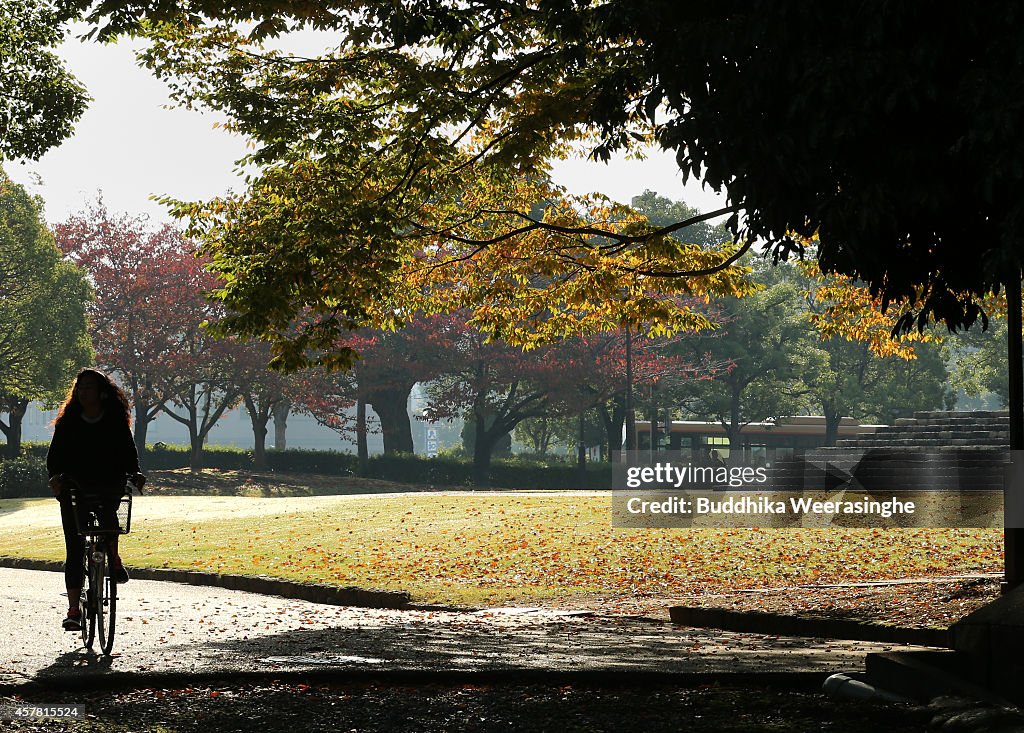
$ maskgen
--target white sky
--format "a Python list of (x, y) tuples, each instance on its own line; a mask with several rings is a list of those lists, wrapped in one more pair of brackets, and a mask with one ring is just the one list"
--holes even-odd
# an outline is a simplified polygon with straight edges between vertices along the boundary
[[(100, 192), (111, 212), (144, 213), (159, 221), (170, 219), (164, 208), (149, 197), (164, 195), (187, 200), (203, 200), (244, 186), (234, 172), (234, 161), (244, 154), (244, 139), (212, 127), (217, 118), (209, 113), (167, 108), (170, 103), (165, 86), (147, 71), (137, 66), (130, 41), (104, 45), (70, 39), (59, 49), (70, 70), (85, 85), (93, 100), (77, 127), (73, 137), (35, 162), (5, 164), (9, 175), (45, 200), (47, 221), (56, 222), (81, 209)], [(554, 179), (574, 194), (599, 192), (624, 203), (647, 188), (705, 211), (724, 205), (724, 198), (692, 181), (684, 189), (679, 172), (671, 156), (657, 152), (645, 161), (617, 159), (607, 165), (583, 160), (558, 164)]]

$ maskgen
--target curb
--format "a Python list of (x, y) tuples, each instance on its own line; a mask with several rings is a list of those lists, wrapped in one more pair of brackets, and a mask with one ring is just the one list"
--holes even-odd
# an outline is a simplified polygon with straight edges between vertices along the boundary
[(616, 687), (636, 687), (669, 685), (681, 688), (704, 686), (756, 686), (811, 691), (820, 690), (829, 672), (684, 672), (610, 669), (560, 670), (529, 668), (471, 670), (457, 669), (424, 670), (420, 669), (370, 670), (364, 669), (240, 671), (182, 672), (159, 673), (145, 672), (119, 672), (91, 675), (37, 677), (20, 684), (0, 684), (0, 695), (23, 694), (27, 688), (76, 691), (109, 690), (202, 685), (262, 683), (284, 679), (342, 683), (373, 683), (417, 685), (508, 684), (540, 684), (555, 685), (576, 684)]
[[(332, 605), (401, 610), (407, 608), (411, 599), (407, 592), (364, 589), (350, 586), (340, 587), (311, 583), (302, 583), (261, 576), (231, 575), (176, 569), (131, 568), (131, 576), (137, 579), (179, 583), (228, 589), (301, 600), (328, 605)], [(0, 567), (43, 571), (64, 572), (64, 562), (0, 556)]]
[(676, 624), (694, 627), (782, 636), (791, 636), (906, 644), (942, 648), (952, 647), (952, 637), (949, 629), (908, 628), (843, 619), (822, 619), (780, 615), (756, 611), (736, 611), (725, 609), (679, 606), (672, 606), (669, 610), (671, 621)]
[[(779, 615), (756, 611), (737, 611), (711, 608), (674, 606), (669, 608), (671, 622), (678, 625), (771, 635), (822, 638), (907, 644), (943, 648), (952, 647), (950, 630), (897, 627), (840, 619), (821, 619)], [(132, 578), (236, 590), (330, 605), (385, 609), (410, 610), (410, 594), (403, 591), (389, 591), (296, 582), (262, 576), (231, 575), (176, 569), (131, 568)], [(56, 561), (0, 556), (0, 567), (41, 571), (63, 572), (64, 563)]]

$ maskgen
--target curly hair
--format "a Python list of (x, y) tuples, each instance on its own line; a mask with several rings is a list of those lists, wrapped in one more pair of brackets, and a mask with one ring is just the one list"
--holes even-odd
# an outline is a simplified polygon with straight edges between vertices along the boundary
[(100, 399), (104, 401), (105, 410), (111, 410), (117, 417), (123, 417), (126, 423), (130, 426), (131, 422), (131, 406), (123, 391), (112, 379), (98, 369), (86, 368), (79, 372), (63, 403), (59, 407), (57, 415), (54, 421), (55, 426), (60, 424), (71, 416), (78, 416), (82, 414), (82, 406), (76, 398), (79, 383), (83, 376), (91, 376), (97, 380)]

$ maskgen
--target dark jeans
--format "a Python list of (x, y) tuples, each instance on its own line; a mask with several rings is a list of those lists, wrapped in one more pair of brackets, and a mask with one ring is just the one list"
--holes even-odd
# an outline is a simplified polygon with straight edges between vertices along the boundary
[[(84, 573), (84, 561), (83, 538), (78, 534), (74, 510), (70, 498), (60, 498), (59, 502), (61, 511), (61, 518), (66, 548), (65, 577), (66, 589), (81, 589), (83, 585)], [(116, 511), (117, 499), (112, 499), (110, 505), (102, 506), (98, 511), (103, 526), (117, 526)]]
[(78, 533), (72, 504), (69, 498), (60, 500), (61, 518), (66, 548), (65, 579), (66, 589), (81, 589), (83, 584), (84, 570), (83, 540)]

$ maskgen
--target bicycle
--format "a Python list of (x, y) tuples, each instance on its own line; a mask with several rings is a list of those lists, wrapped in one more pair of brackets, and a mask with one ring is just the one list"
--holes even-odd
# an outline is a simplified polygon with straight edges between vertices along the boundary
[(100, 648), (104, 655), (109, 656), (113, 646), (116, 618), (117, 584), (112, 572), (115, 556), (111, 548), (111, 538), (130, 532), (132, 491), (142, 489), (129, 474), (120, 495), (85, 489), (71, 477), (62, 476), (61, 480), (69, 489), (77, 530), (83, 542), (83, 562), (84, 580), (79, 599), (82, 641), (87, 650), (91, 651), (98, 632)]

